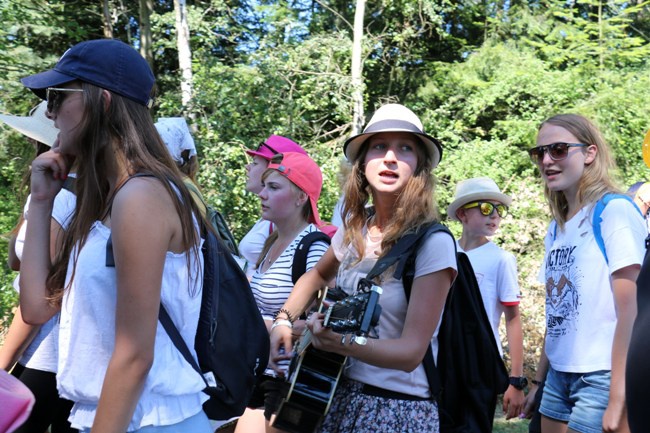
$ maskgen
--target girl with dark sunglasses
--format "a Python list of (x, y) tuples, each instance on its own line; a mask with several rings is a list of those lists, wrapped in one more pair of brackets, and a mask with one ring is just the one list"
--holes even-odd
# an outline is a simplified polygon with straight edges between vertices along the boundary
[[(615, 167), (609, 147), (594, 124), (582, 115), (564, 114), (547, 119), (538, 130), (537, 146), (529, 151), (541, 173), (545, 192), (553, 218), (545, 239), (546, 254), (541, 275), (546, 287), (546, 338), (535, 380), (540, 383), (547, 375), (540, 408), (543, 433), (574, 431), (583, 433), (628, 431), (625, 395), (625, 364), (633, 322), (636, 314), (636, 279), (643, 259), (645, 232), (644, 221), (632, 201), (622, 199), (611, 200), (604, 209), (600, 225), (605, 251), (599, 248), (592, 227), (595, 204), (607, 193), (620, 193), (609, 174)], [(526, 403), (531, 403), (537, 388), (533, 384)]]
[[(37, 157), (32, 164), (30, 208), (21, 268), (30, 270), (21, 274), (20, 306), (25, 322), (41, 324), (60, 313), (58, 350), (57, 388), (63, 397), (74, 402), (69, 421), (82, 432), (155, 432), (186, 431), (205, 433), (214, 431), (201, 407), (206, 398), (204, 380), (183, 358), (158, 322), (159, 306), (163, 303), (188, 347), (193, 347), (201, 304), (203, 259), (199, 226), (202, 216), (154, 125), (149, 109), (155, 80), (149, 65), (134, 48), (118, 40), (104, 39), (78, 43), (62, 56), (55, 68), (22, 79), (23, 84), (41, 98), (49, 98), (47, 115), (59, 128), (58, 147)], [(68, 176), (72, 162), (78, 167), (75, 190), (78, 199), (67, 229), (59, 236), (60, 247), (53, 261), (45, 252), (50, 251), (50, 223), (53, 201)], [(114, 266), (106, 263), (107, 239), (112, 239)]]

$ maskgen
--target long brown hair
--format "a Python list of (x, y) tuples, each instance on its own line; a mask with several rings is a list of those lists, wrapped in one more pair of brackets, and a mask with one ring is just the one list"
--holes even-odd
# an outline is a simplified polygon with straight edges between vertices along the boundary
[[(585, 117), (577, 114), (561, 114), (549, 118), (540, 125), (538, 131), (546, 124), (562, 127), (576, 137), (580, 143), (597, 146), (597, 152), (592, 163), (585, 166), (582, 176), (579, 181), (577, 198), (578, 202), (578, 208), (583, 208), (586, 204), (595, 202), (608, 192), (621, 193), (620, 189), (616, 186), (610, 174), (616, 167), (610, 147), (595, 124)], [(567, 199), (562, 191), (551, 191), (546, 184), (544, 190), (553, 217), (560, 228), (566, 223), (569, 209)]]
[[(168, 191), (180, 218), (183, 232), (183, 246), (186, 251), (191, 250), (198, 254), (199, 236), (194, 229), (193, 215), (200, 219), (200, 214), (188, 190), (184, 185), (179, 171), (159, 135), (147, 108), (129, 99), (111, 92), (111, 101), (106, 110), (102, 88), (82, 82), (84, 107), (84, 114), (71, 144), (77, 151), (76, 209), (68, 229), (64, 233), (63, 244), (53, 263), (46, 284), (53, 301), (60, 303), (63, 295), (68, 265), (74, 246), (79, 245), (74, 256), (73, 273), (69, 282), (73, 279), (79, 251), (84, 244), (93, 223), (109, 215), (112, 198), (108, 178), (116, 157), (127, 162), (129, 174), (147, 173), (159, 180)], [(187, 260), (190, 267), (189, 254)]]
[[(438, 218), (437, 206), (434, 199), (435, 186), (432, 171), (432, 160), (426, 152), (424, 144), (417, 135), (413, 134), (418, 144), (415, 148), (417, 156), (417, 166), (412, 176), (398, 196), (394, 207), (394, 211), (383, 235), (381, 247), (383, 256), (406, 232), (416, 231), (422, 226), (433, 221)], [(343, 222), (345, 229), (344, 243), (352, 245), (357, 252), (359, 262), (363, 258), (365, 251), (365, 242), (362, 231), (373, 211), (368, 205), (372, 192), (365, 174), (365, 160), (369, 147), (370, 138), (363, 145), (352, 165), (351, 171), (347, 179), (344, 189), (345, 198), (342, 213), (345, 217)]]

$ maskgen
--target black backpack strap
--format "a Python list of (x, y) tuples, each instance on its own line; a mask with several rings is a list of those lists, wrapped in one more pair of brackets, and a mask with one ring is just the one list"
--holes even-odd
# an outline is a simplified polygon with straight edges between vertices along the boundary
[(76, 177), (72, 176), (68, 176), (65, 180), (63, 184), (62, 188), (76, 195)]
[(314, 231), (303, 236), (296, 248), (294, 254), (292, 266), (292, 281), (295, 286), (298, 279), (306, 272), (307, 262), (307, 257), (312, 244), (319, 241), (325, 242), (327, 245), (331, 245), (331, 238), (326, 234), (320, 231)]
[[(428, 235), (440, 231), (448, 233), (454, 241), (454, 246), (456, 249), (456, 244), (452, 234), (447, 227), (439, 223), (432, 223), (432, 224), (422, 227), (416, 232), (407, 233), (396, 243), (386, 255), (379, 259), (366, 278), (372, 279), (384, 272), (387, 268), (396, 263), (397, 265), (393, 277), (402, 280), (407, 301), (409, 301), (414, 277), (415, 259), (421, 243)], [(422, 362), (427, 378), (433, 398), (437, 400), (442, 390), (442, 385), (436, 367), (431, 344), (429, 345)]]
[[(119, 185), (110, 198), (108, 208), (104, 217), (110, 215), (114, 198), (120, 189), (129, 181), (134, 178), (141, 177), (155, 177), (151, 174), (145, 173), (137, 173), (127, 178), (123, 183)], [(114, 259), (112, 243), (112, 234), (109, 234), (109, 238), (107, 240), (106, 248), (105, 267), (115, 267), (115, 263)]]
[(171, 318), (161, 302), (158, 319), (170, 338), (175, 347), (179, 350), (183, 357), (201, 377), (204, 381), (207, 388), (209, 385), (206, 379), (203, 375), (197, 361), (192, 355), (187, 345), (183, 339), (180, 333), (174, 324)]

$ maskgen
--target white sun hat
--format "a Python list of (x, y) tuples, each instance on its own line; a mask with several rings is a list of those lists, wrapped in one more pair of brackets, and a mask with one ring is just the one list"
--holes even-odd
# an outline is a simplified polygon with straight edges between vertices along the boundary
[(37, 106), (33, 108), (28, 116), (20, 116), (0, 114), (0, 122), (3, 122), (12, 128), (26, 136), (47, 145), (51, 147), (57, 138), (59, 131), (54, 125), (53, 121), (46, 117), (45, 113), (47, 109), (47, 102), (44, 101)]
[(181, 117), (170, 117), (168, 118), (159, 118), (155, 125), (163, 141), (166, 145), (173, 159), (178, 162), (183, 162), (182, 152), (189, 149), (189, 158), (197, 154), (195, 144), (185, 119)]
[(442, 145), (437, 139), (424, 133), (423, 126), (416, 114), (406, 107), (400, 104), (386, 104), (377, 109), (362, 133), (352, 137), (347, 140), (344, 145), (344, 153), (348, 161), (351, 162), (355, 160), (364, 142), (373, 135), (382, 132), (409, 132), (418, 136), (424, 144), (427, 152), (432, 161), (432, 168), (436, 167), (440, 161), (442, 156)]
[(463, 205), (480, 200), (490, 200), (497, 201), (508, 206), (512, 203), (511, 197), (501, 192), (498, 186), (491, 178), (485, 177), (479, 177), (461, 181), (457, 184), (454, 201), (450, 204), (447, 210), (447, 214), (450, 219), (458, 221), (456, 211)]

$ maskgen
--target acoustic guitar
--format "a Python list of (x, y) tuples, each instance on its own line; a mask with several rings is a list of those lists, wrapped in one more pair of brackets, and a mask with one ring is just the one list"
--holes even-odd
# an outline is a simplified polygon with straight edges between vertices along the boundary
[[(272, 422), (273, 426), (291, 433), (307, 433), (315, 431), (320, 425), (328, 411), (347, 358), (339, 354), (324, 351), (314, 348), (311, 342), (311, 333), (306, 329), (294, 351), (294, 356), (290, 364), (288, 377), (291, 384), (287, 395), (281, 403), (277, 414)], [(326, 311), (323, 325), (339, 333), (350, 336), (348, 340), (361, 345), (365, 345), (371, 328), (377, 324), (382, 309), (378, 302), (382, 289), (368, 280), (362, 279), (359, 284), (358, 294), (343, 299), (331, 305)]]

